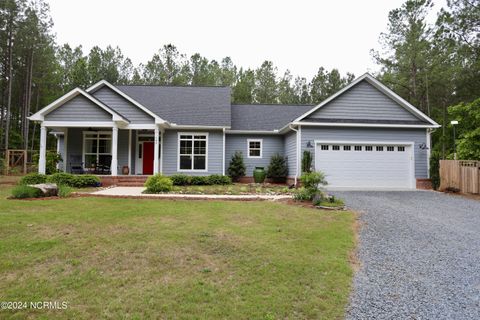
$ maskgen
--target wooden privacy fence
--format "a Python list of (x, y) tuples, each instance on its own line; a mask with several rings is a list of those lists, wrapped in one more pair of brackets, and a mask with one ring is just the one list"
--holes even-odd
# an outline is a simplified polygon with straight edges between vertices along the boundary
[(453, 189), (458, 189), (460, 192), (465, 193), (480, 194), (480, 161), (456, 160), (440, 160), (440, 190)]

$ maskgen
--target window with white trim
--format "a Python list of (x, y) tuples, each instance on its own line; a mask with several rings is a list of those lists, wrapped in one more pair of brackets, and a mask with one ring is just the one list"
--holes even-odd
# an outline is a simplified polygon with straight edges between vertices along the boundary
[(346, 151), (350, 151), (351, 150), (351, 146), (349, 146), (345, 145), (344, 147), (343, 145), (343, 150)]
[(247, 141), (248, 145), (248, 158), (262, 158), (262, 146), (263, 142), (262, 139), (255, 139), (257, 140), (252, 139), (248, 139)]
[(394, 146), (387, 146), (387, 151), (394, 151)]
[(397, 151), (402, 152), (406, 151), (405, 150), (405, 147), (403, 146), (398, 146), (397, 149)]
[(207, 168), (207, 151), (208, 135), (204, 134), (191, 134), (179, 134), (179, 170), (192, 171), (198, 170), (201, 171), (205, 171)]
[(85, 168), (94, 168), (100, 165), (110, 167), (111, 159), (111, 144), (112, 136), (111, 132), (84, 132), (83, 159)]
[(382, 146), (376, 146), (376, 151), (383, 151), (384, 149), (384, 147)]
[(329, 150), (329, 145), (321, 145), (321, 150)]
[(355, 146), (354, 149), (356, 151), (362, 151), (362, 146)]
[(338, 145), (333, 145), (332, 148), (332, 150), (337, 151), (341, 150), (340, 149), (340, 146)]
[(365, 146), (365, 151), (373, 151), (373, 146)]

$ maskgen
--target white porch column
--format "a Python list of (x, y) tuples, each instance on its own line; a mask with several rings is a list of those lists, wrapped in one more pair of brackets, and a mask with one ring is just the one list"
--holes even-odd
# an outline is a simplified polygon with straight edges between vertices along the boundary
[(46, 172), (46, 145), (47, 133), (47, 129), (42, 123), (40, 130), (40, 150), (38, 168), (38, 173), (43, 174), (47, 173)]
[(117, 176), (117, 172), (118, 162), (117, 158), (118, 138), (118, 128), (115, 124), (112, 128), (112, 148), (111, 152), (112, 156), (111, 165), (111, 175), (113, 176)]
[(155, 126), (154, 133), (154, 154), (153, 173), (158, 175), (159, 171), (159, 130), (158, 126)]
[(163, 173), (163, 158), (164, 134), (165, 131), (163, 127), (160, 132), (160, 170), (159, 170), (162, 175)]

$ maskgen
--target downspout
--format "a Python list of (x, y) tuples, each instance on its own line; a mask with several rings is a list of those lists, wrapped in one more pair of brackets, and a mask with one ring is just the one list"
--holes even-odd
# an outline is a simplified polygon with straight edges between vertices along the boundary
[(296, 132), (296, 172), (294, 180), (294, 185), (297, 186), (297, 181), (299, 173), (299, 168), (298, 163), (299, 165), (300, 147), (300, 131), (297, 129), (293, 128), (293, 127), (290, 123), (289, 127), (292, 131)]
[(432, 144), (431, 143), (431, 133), (435, 132), (436, 130), (437, 129), (427, 128), (426, 138), (427, 154), (427, 178), (431, 179), (430, 178), (430, 161)]

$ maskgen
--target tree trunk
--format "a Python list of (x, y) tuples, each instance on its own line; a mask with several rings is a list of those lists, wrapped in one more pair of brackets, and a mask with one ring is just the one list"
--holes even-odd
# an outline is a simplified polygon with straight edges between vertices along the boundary
[(442, 109), (443, 115), (442, 135), (442, 159), (445, 160), (446, 158), (446, 136), (447, 116), (447, 106), (445, 97), (443, 100), (442, 98), (442, 105), (443, 111)]
[(8, 63), (7, 72), (8, 76), (7, 91), (7, 102), (5, 118), (6, 119), (5, 128), (5, 149), (7, 150), (9, 147), (10, 119), (11, 115), (12, 83), (12, 77), (13, 71), (12, 73), (13, 51), (13, 21), (10, 21), (10, 26), (8, 36)]
[(32, 88), (33, 68), (33, 49), (30, 52), (29, 60), (27, 65), (26, 94), (24, 113), (23, 119), (24, 123), (23, 140), (23, 145), (24, 149), (28, 149), (29, 125), (29, 121), (28, 117), (30, 113), (31, 105)]

